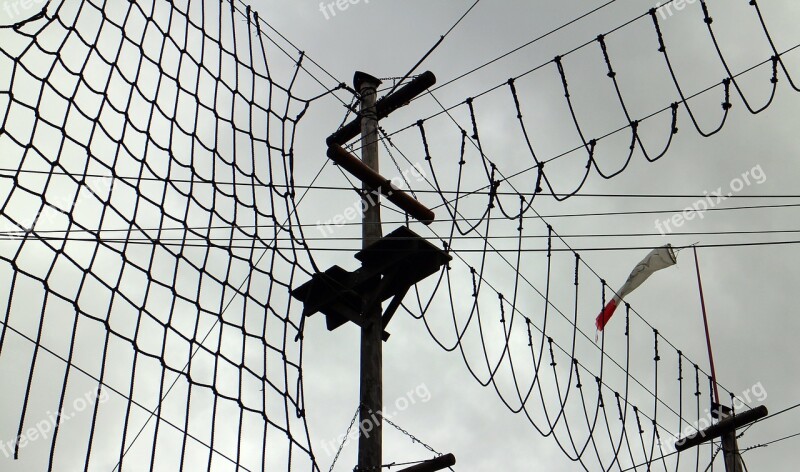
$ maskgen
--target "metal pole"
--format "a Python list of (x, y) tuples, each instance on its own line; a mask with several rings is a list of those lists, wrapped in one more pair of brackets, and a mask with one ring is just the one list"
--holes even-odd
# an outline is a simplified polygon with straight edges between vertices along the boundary
[(708, 322), (705, 304), (698, 260), (696, 246), (692, 246), (694, 254), (699, 291), (707, 344), (707, 348), (709, 357), (711, 374), (714, 390), (715, 399), (712, 403), (712, 413), (719, 408), (721, 404), (719, 395), (711, 344), (709, 330)]
[[(363, 313), (365, 323), (361, 330), (360, 381), (360, 429), (358, 459), (358, 471), (363, 472), (369, 471), (380, 472), (382, 463), (382, 337), (381, 307), (378, 302), (377, 306)], [(356, 72), (353, 82), (361, 97), (361, 132), (362, 160), (365, 165), (379, 174), (379, 159), (378, 126), (376, 108), (376, 90), (382, 81), (367, 74)], [(363, 249), (382, 238), (380, 214), (379, 196), (371, 192), (368, 185), (364, 184), (362, 236)]]
[[(693, 246), (698, 284), (705, 329), (706, 338), (712, 379), (714, 390), (715, 402), (712, 402), (712, 414), (715, 409), (720, 422), (731, 417), (733, 412), (729, 409), (721, 405), (716, 376), (709, 331), (707, 315), (705, 305), (696, 246)], [(726, 472), (743, 472), (743, 468), (736, 438), (735, 428), (723, 435), (721, 441)]]

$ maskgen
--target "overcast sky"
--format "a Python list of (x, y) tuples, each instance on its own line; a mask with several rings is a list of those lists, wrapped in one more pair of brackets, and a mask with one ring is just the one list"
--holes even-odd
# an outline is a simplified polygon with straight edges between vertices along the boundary
[[(623, 308), (612, 318), (603, 338), (605, 358), (593, 341), (603, 279), (616, 290), (651, 247), (797, 241), (799, 211), (795, 207), (719, 210), (739, 206), (796, 204), (799, 148), (796, 143), (798, 97), (781, 68), (771, 107), (756, 115), (749, 113), (738, 92), (757, 110), (770, 100), (773, 52), (751, 5), (723, 0), (708, 1), (718, 44), (733, 75), (767, 61), (730, 87), (731, 108), (722, 131), (706, 139), (698, 134), (716, 129), (724, 115), (722, 79), (727, 76), (704, 22), (700, 2), (687, 0), (657, 13), (673, 69), (685, 97), (716, 87), (689, 101), (695, 124), (683, 105), (668, 153), (651, 164), (637, 147), (623, 173), (604, 180), (593, 167), (578, 195), (561, 202), (539, 195), (523, 223), (523, 253), (517, 254), (519, 222), (500, 219), (499, 208), (466, 237), (453, 233), (454, 261), (437, 290), (438, 273), (422, 283), (392, 320), (383, 361), (385, 416), (438, 452), (456, 454), (456, 470), (582, 470), (568, 458), (588, 440), (586, 415), (593, 419), (601, 367), (610, 435), (603, 420), (582, 460), (592, 472), (610, 464), (609, 435), (617, 442), (620, 427), (612, 392), (626, 392), (625, 358), (630, 351), (628, 400), (642, 411), (647, 451), (653, 435), (648, 418), (658, 415), (659, 435), (678, 434), (707, 414), (709, 382), (701, 376), (701, 412), (695, 410), (693, 362), (710, 371), (692, 251), (679, 251), (677, 265), (658, 273), (626, 299), (644, 319), (632, 315), (628, 349)], [(2, 179), (4, 223), (12, 230), (31, 223), (45, 192), (51, 204), (64, 197), (74, 220), (91, 229), (265, 224), (287, 216), (287, 207), (267, 189), (228, 195), (208, 187), (158, 182), (186, 178), (226, 182), (246, 171), (251, 150), (215, 127), (210, 112), (179, 109), (174, 120), (195, 132), (197, 141), (217, 144), (214, 153), (189, 147), (162, 121), (149, 122), (147, 103), (127, 99), (131, 86), (108, 79), (116, 68), (147, 92), (173, 68), (167, 59), (159, 69), (139, 65), (138, 55), (160, 58), (158, 36), (142, 38), (143, 52), (128, 48), (112, 68), (98, 63), (77, 73), (92, 49), (111, 61), (115, 36), (64, 46), (63, 27), (54, 22), (26, 54), (35, 37), (3, 28), (0, 82), (5, 128), (0, 148), (21, 180)], [(545, 160), (548, 182), (557, 193), (572, 193), (583, 180), (587, 159), (553, 57), (560, 55), (575, 115), (584, 139), (599, 138), (628, 125), (598, 42), (566, 54), (605, 33), (608, 52), (631, 120), (643, 120), (639, 131), (647, 151), (656, 156), (671, 137), (670, 104), (680, 100), (649, 16), (618, 28), (657, 5), (641, 0), (617, 0), (586, 18), (411, 103), (380, 123), (393, 140), (392, 156), (381, 146), (381, 171), (437, 212), (430, 228), (412, 220), (410, 228), (438, 246), (452, 234), (452, 221), (431, 181), (446, 192), (484, 190), (459, 201), (459, 228), (478, 221), (487, 209), (485, 161), (496, 164), (503, 210), (519, 212), (518, 192), (530, 195), (536, 186), (535, 162), (522, 133), (507, 80), (513, 76), (521, 113), (537, 158)], [(147, 247), (127, 247), (125, 262), (116, 252), (77, 245), (62, 250), (78, 261), (96, 257), (84, 270), (54, 264), (58, 243), (2, 241), (2, 286), (12, 286), (12, 257), (24, 266), (14, 291), (3, 293), (10, 325), (66, 357), (76, 308), (81, 321), (74, 364), (96, 375), (107, 364), (107, 383), (125, 392), (130, 388), (131, 346), (114, 335), (104, 359), (105, 319), (171, 368), (182, 369), (188, 343), (167, 336), (153, 322), (136, 330), (136, 308), (186, 335), (211, 329), (224, 300), (236, 300), (225, 320), (247, 326), (265, 303), (276, 310), (266, 316), (301, 320), (301, 304), (288, 304), (286, 288), (270, 290), (275, 280), (294, 288), (308, 280), (313, 263), (303, 252), (279, 251), (298, 260), (300, 272), (278, 258), (257, 265), (245, 304), (229, 288), (249, 275), (259, 253), (242, 247), (231, 252), (188, 250), (180, 255)], [(404, 75), (474, 2), (360, 0), (348, 2), (258, 0), (251, 6), (274, 30), (266, 30), (270, 77), (285, 87), (291, 80), (299, 49), (306, 54), (293, 94), (302, 99), (320, 95), (360, 70), (385, 79)], [(798, 331), (795, 296), (797, 244), (702, 248), (698, 250), (719, 383), (751, 407), (765, 404), (773, 413), (798, 403), (800, 383), (791, 374)], [(341, 90), (312, 102), (295, 132), (293, 178), (302, 196), (296, 211), (317, 267), (356, 270), (360, 246), (355, 181), (325, 161), (325, 138), (341, 124), (353, 95)], [(433, 71), (441, 85), (606, 3), (600, 0), (551, 2), (482, 0), (418, 69)], [(358, 404), (359, 333), (351, 323), (328, 333), (321, 314), (306, 320), (302, 362), (309, 439), (320, 469), (327, 471)], [(80, 110), (107, 110), (98, 120), (108, 129), (149, 127), (147, 138), (123, 138), (135, 150), (140, 140), (170, 148), (119, 156), (111, 141), (94, 136), (90, 149), (57, 149), (48, 135), (32, 138), (44, 160), (21, 144), (32, 123), (41, 130), (34, 107), (46, 117), (63, 115), (59, 100), (35, 102), (53, 59), (36, 49), (59, 50), (64, 66), (46, 80), (54, 90), (71, 89)], [(0, 448), (15, 437), (33, 353), (30, 342), (9, 333), (0, 356), (0, 371), (14, 386), (1, 394)], [(296, 371), (263, 345), (246, 354), (240, 330), (226, 343), (217, 332), (203, 345), (222, 351), (279, 384), (294, 382)], [(229, 455), (241, 443), (243, 465), (258, 462), (263, 426), (247, 423), (238, 439), (237, 406), (222, 401), (215, 447)], [(92, 470), (110, 471), (116, 463), (126, 400), (112, 392), (103, 405)], [(61, 392), (64, 362), (43, 354), (36, 368), (29, 418), (47, 418)], [(800, 4), (787, 0), (762, 0), (760, 7), (777, 51), (797, 46)], [(89, 34), (102, 21), (125, 21), (125, 6), (54, 1), (47, 10)], [(253, 373), (236, 385), (236, 373), (204, 353), (195, 360), (195, 380), (206, 381), (213, 371), (220, 390), (250, 405), (261, 401)], [(544, 327), (548, 224), (582, 255), (576, 301), (574, 254), (564, 251), (552, 255), (547, 333), (555, 342), (556, 369), (551, 368)], [(738, 440), (742, 449), (797, 433), (797, 409), (753, 426)], [(597, 142), (595, 163), (607, 175), (623, 167), (630, 153), (631, 133), (625, 129)], [(385, 424), (383, 454), (385, 464), (429, 459), (429, 450)], [(744, 453), (750, 470), (789, 471), (794, 438)], [(156, 182), (92, 179), (88, 198), (74, 181), (30, 174), (31, 170), (51, 170), (55, 155), (68, 173), (135, 176), (146, 166)], [(135, 399), (152, 409), (157, 403), (160, 362), (137, 364)], [(1, 470), (46, 470), (48, 441), (32, 441), (20, 462), (0, 455)], [(521, 407), (514, 380), (526, 389), (533, 375), (525, 318), (531, 319), (535, 360), (544, 364), (526, 415), (509, 412)], [(174, 470), (182, 436), (164, 425), (155, 470)], [(644, 460), (632, 412), (625, 422), (630, 441), (611, 470), (623, 470)], [(193, 434), (207, 439), (212, 397), (192, 396)], [(285, 437), (273, 427), (266, 462), (274, 471), (288, 467)], [(287, 183), (288, 161), (276, 155), (274, 167), (248, 167), (263, 182)], [(146, 470), (153, 438), (148, 428), (123, 470)], [(485, 162), (469, 138), (460, 172), (462, 128), (473, 133), (467, 98), (472, 97)], [(174, 423), (182, 424), (187, 390), (182, 380), (163, 414)], [(72, 403), (97, 387), (89, 377), (73, 371), (66, 399)], [(64, 443), (85, 446), (90, 417), (76, 414)], [(282, 111), (282, 94), (256, 79), (256, 101)], [(570, 431), (561, 422), (552, 436), (539, 434), (571, 389), (565, 409)], [(300, 422), (285, 420), (281, 398), (264, 409), (280, 424), (290, 421), (300, 444), (307, 444)], [(347, 441), (334, 470), (351, 470), (356, 462), (357, 440)], [(695, 451), (666, 459), (667, 470), (696, 470)], [(391, 203), (383, 202), (384, 235), (406, 222)], [(68, 220), (56, 212), (35, 222), (37, 231), (63, 231)], [(270, 139), (280, 140), (279, 122), (260, 116), (232, 116), (268, 129)], [(93, 126), (88, 119), (59, 130), (82, 143)], [(197, 101), (218, 105), (226, 99), (201, 81)], [(64, 468), (83, 463), (83, 450), (59, 448)], [(800, 51), (782, 57), (796, 85), (800, 83)], [(223, 67), (223, 81), (249, 83), (248, 70)], [(572, 349), (583, 367), (579, 393), (570, 370)], [(128, 435), (135, 435), (147, 414), (133, 406)], [(416, 121), (423, 118), (432, 161), (427, 162)], [(161, 26), (170, 23), (166, 2), (152, 15)], [(269, 346), (279, 345), (283, 331), (265, 327)], [(659, 330), (659, 366), (654, 373), (653, 328)], [(261, 245), (276, 235), (268, 225), (256, 232)], [(677, 349), (682, 351), (684, 384), (678, 391)], [(81, 282), (88, 272), (118, 289)], [(203, 448), (193, 444), (189, 456), (205, 467)], [(111, 291), (128, 297), (125, 307), (111, 307)], [(213, 36), (214, 8), (205, 11), (206, 34)], [(228, 280), (226, 291), (218, 281), (198, 287), (207, 274)], [(288, 342), (288, 359), (299, 360), (299, 344)], [(470, 266), (483, 276), (476, 298)], [(712, 448), (703, 446), (699, 470), (709, 463)], [(127, 35), (141, 27), (134, 7)], [(30, 70), (23, 73), (9, 58), (21, 56)], [(247, 237), (253, 233), (222, 230), (220, 237)], [(156, 201), (134, 206), (135, 195), (148, 195)], [(490, 366), (500, 363), (495, 383), (488, 383)], [(216, 461), (213, 470), (235, 470), (228, 462)], [(308, 470), (308, 462), (296, 459), (291, 470)], [(86, 84), (108, 90), (86, 94)], [(720, 190), (728, 199), (705, 198)], [(711, 211), (682, 213), (690, 206)], [(684, 406), (684, 423), (673, 413)], [(301, 109), (290, 102), (291, 117)], [(114, 211), (101, 213), (105, 201)]]
[[(388, 404), (424, 382), (432, 398), (398, 414), (395, 421), (441, 452), (455, 452), (459, 470), (575, 470), (580, 467), (566, 459), (552, 438), (542, 438), (527, 421), (505, 409), (493, 388), (482, 388), (469, 374), (459, 352), (446, 353), (433, 342), (423, 324), (401, 315), (394, 318), (384, 353), (385, 400)], [(797, 352), (793, 346), (798, 327), (792, 282), (799, 274), (791, 263), (797, 255), (796, 245), (734, 248), (702, 248), (699, 253), (719, 381), (738, 395), (762, 386), (771, 412), (797, 403), (798, 383), (787, 373)], [(798, 98), (782, 76), (773, 106), (758, 116), (751, 115), (733, 90), (731, 112), (723, 132), (706, 140), (698, 135), (683, 108), (679, 114), (679, 131), (666, 157), (651, 165), (637, 151), (625, 173), (607, 181), (592, 171), (581, 193), (702, 195), (722, 189), (727, 194), (732, 181), (751, 171), (765, 176), (736, 195), (795, 195), (798, 151), (796, 140)], [(340, 80), (349, 83), (355, 69), (381, 77), (402, 76), (473, 2), (372, 1), (322, 11), (317, 2), (269, 2), (254, 5), (268, 21)], [(442, 84), (604, 3), (599, 1), (563, 2), (482, 1), (420, 68), (433, 71)], [(349, 326), (328, 334), (319, 320), (310, 319), (306, 352), (306, 388), (312, 436), (328, 442), (343, 432), (355, 408), (358, 364), (357, 332)], [(656, 6), (643, 1), (619, 1), (588, 18), (434, 93), (445, 106), (455, 105), (603, 34)], [(661, 334), (707, 371), (708, 364), (692, 254), (679, 252), (678, 265), (654, 276), (628, 300)], [(660, 54), (650, 18), (645, 18), (608, 37), (609, 52), (633, 118), (645, 117), (679, 99)], [(683, 9), (663, 10), (659, 17), (678, 78), (687, 96), (717, 83), (726, 76), (707, 33), (699, 2), (687, 2)], [(555, 65), (516, 81), (526, 119), (540, 157), (550, 158), (581, 145), (568, 111)], [(588, 139), (617, 129), (626, 123), (605, 70), (600, 48), (596, 43), (564, 59), (573, 98)], [(506, 176), (532, 165), (507, 86), (474, 101), (485, 152)], [(748, 2), (711, 1), (709, 5), (721, 47), (734, 74), (761, 62), (772, 55)], [(709, 212), (672, 230), (683, 232), (796, 230), (797, 210), (786, 208)], [(538, 198), (536, 208), (541, 215), (648, 210), (679, 210), (696, 203), (698, 198), (661, 199), (576, 197), (560, 203)], [(656, 220), (670, 220), (672, 213), (553, 219), (549, 221), (560, 234), (657, 233)], [(734, 236), (704, 235), (566, 239), (574, 248), (710, 244), (797, 239), (791, 234)], [(425, 123), (443, 189), (454, 190), (460, 139), (458, 128), (444, 115)], [(324, 158), (323, 138), (341, 122), (343, 108), (333, 101), (312, 111), (299, 147), (315, 173)], [(779, 51), (795, 46), (799, 5), (789, 1), (765, 1), (760, 5)], [(583, 252), (583, 258), (616, 290), (647, 251)], [(331, 203), (338, 193), (312, 191), (300, 209), (305, 223), (326, 222), (356, 199), (348, 193), (339, 208)], [(750, 470), (791, 470), (792, 440), (744, 454)], [(739, 441), (743, 448), (794, 433), (791, 412), (751, 428)], [(586, 154), (573, 153), (548, 172), (557, 190), (571, 192), (581, 178)], [(442, 109), (427, 95), (381, 123), (388, 132), (403, 128)], [(690, 102), (703, 131), (715, 129), (721, 117), (722, 86)], [(629, 132), (598, 145), (598, 161), (606, 172), (618, 169), (628, 156)], [(762, 105), (770, 94), (770, 65), (741, 78), (741, 87), (754, 108)], [(426, 452), (388, 429), (384, 449), (384, 462), (413, 458)], [(636, 375), (651, 376), (652, 334), (640, 322), (632, 353), (644, 359)], [(490, 254), (485, 276), (509, 296), (513, 286), (512, 269)], [(661, 149), (669, 133), (669, 112), (643, 125), (651, 153)], [(453, 329), (446, 297), (437, 297), (427, 317), (441, 322), (437, 335), (451, 345)], [(425, 161), (417, 129), (395, 136), (395, 144), (414, 163)], [(561, 309), (572, 315), (569, 278), (573, 260), (562, 255), (554, 261), (566, 275), (559, 287)], [(598, 288), (594, 285), (578, 318), (578, 325), (592, 336)], [(538, 283), (543, 280), (544, 258), (526, 255), (522, 273)], [(348, 252), (318, 254), (317, 264), (356, 268)], [(718, 207), (791, 203), (797, 199), (740, 199), (722, 201)], [(475, 151), (465, 173), (477, 189), (487, 183)], [(460, 209), (466, 217), (478, 217), (486, 206), (486, 198), (467, 200)], [(610, 322), (606, 344), (624, 344), (619, 315)], [(453, 262), (462, 271), (456, 297), (468, 299), (472, 289), (463, 263)], [(477, 343), (467, 343), (464, 354), (486, 378)], [(348, 186), (342, 175), (328, 167), (317, 182)], [(521, 191), (532, 192), (536, 173), (530, 172), (512, 182)], [(662, 367), (662, 387), (675, 382), (673, 357)], [(355, 461), (356, 444), (350, 443), (340, 459), (344, 471)], [(514, 236), (516, 224), (496, 224), (488, 235)], [(472, 134), (467, 108), (463, 105), (453, 112), (457, 121)], [(382, 148), (381, 168), (388, 177), (399, 173)], [(526, 221), (526, 235), (546, 234), (542, 222)], [(326, 247), (358, 247), (357, 241), (311, 243)], [(524, 305), (531, 315), (542, 316), (539, 298)], [(358, 228), (336, 228), (335, 236), (358, 237)], [(788, 54), (785, 63), (797, 71), (798, 55)], [(486, 343), (495, 349), (504, 343), (501, 333)], [(419, 194), (431, 206), (441, 203), (433, 194)], [(434, 234), (416, 223), (411, 227), (425, 238)], [(448, 223), (432, 225), (439, 236), (448, 233)], [(679, 468), (694, 471), (694, 454)], [(516, 243), (496, 239), (496, 247), (513, 248)], [(545, 248), (544, 240), (531, 240), (526, 247)], [(396, 213), (384, 210), (384, 220), (399, 221)], [(410, 182), (413, 189), (429, 190), (427, 183)], [(477, 267), (480, 263), (475, 254), (464, 254)], [(530, 288), (523, 297), (538, 297)], [(462, 327), (468, 310), (459, 313)], [(459, 247), (480, 248), (465, 241)]]

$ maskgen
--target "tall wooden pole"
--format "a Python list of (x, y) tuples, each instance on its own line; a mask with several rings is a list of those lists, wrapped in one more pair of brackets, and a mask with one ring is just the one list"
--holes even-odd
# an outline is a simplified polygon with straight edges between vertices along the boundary
[[(363, 472), (369, 471), (380, 472), (382, 463), (382, 336), (381, 307), (379, 303), (374, 307), (365, 307), (364, 313), (365, 323), (361, 332), (361, 349), (360, 362), (361, 374), (360, 397), (360, 429), (358, 459), (358, 471)], [(379, 167), (378, 122), (375, 104), (377, 93), (376, 89), (382, 81), (367, 74), (357, 72), (354, 80), (356, 89), (360, 92), (362, 162), (378, 174)], [(364, 184), (362, 235), (362, 244), (364, 248), (377, 241), (382, 237), (379, 198), (371, 188)]]
[[(722, 436), (721, 441), (723, 455), (726, 472), (744, 472), (744, 470), (736, 436), (736, 430), (732, 430)], [(731, 417), (733, 412), (731, 410), (720, 405), (720, 412), (719, 416), (720, 420)]]

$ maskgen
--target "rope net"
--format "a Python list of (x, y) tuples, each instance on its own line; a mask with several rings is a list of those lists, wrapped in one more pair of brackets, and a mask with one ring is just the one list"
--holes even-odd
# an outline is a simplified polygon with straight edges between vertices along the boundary
[[(226, 2), (111, 2), (62, 0), (49, 3), (37, 18), (0, 31), (0, 146), (4, 157), (0, 193), (0, 298), (0, 374), (12, 380), (1, 396), (0, 449), (21, 470), (318, 470), (306, 424), (302, 380), (302, 311), (288, 293), (319, 271), (311, 253), (329, 251), (348, 256), (359, 247), (346, 247), (332, 232), (358, 229), (359, 223), (317, 225), (327, 242), (309, 245), (296, 209), (294, 145), (297, 125), (315, 99), (302, 99), (294, 92), (306, 78), (304, 54), (271, 38), (251, 9)], [(674, 439), (710, 424), (709, 375), (631, 306), (621, 307), (599, 342), (593, 341), (593, 320), (614, 291), (539, 211), (544, 193), (562, 199), (577, 194), (593, 171), (607, 180), (623, 172), (636, 155), (652, 162), (667, 154), (685, 113), (700, 136), (721, 132), (737, 97), (753, 115), (770, 107), (780, 84), (797, 92), (785, 50), (777, 50), (756, 1), (751, 1), (752, 16), (764, 32), (764, 55), (750, 69), (735, 71), (718, 40), (707, 4), (697, 6), (724, 75), (722, 81), (689, 96), (657, 9), (506, 82), (383, 137), (384, 147), (409, 190), (409, 170), (432, 190), (422, 203), (435, 205), (440, 219), (428, 228), (410, 224), (454, 256), (450, 267), (410, 291), (403, 308), (422, 322), (437, 346), (459, 354), (478, 384), (492, 388), (510, 411), (524, 416), (538, 433), (555, 441), (565, 457), (584, 470), (701, 470), (719, 449), (714, 442), (680, 455), (672, 450)], [(648, 33), (670, 93), (651, 94), (665, 103), (649, 115), (626, 98), (625, 71), (615, 55), (616, 33), (630, 24)], [(560, 155), (541, 150), (537, 137), (535, 106), (543, 82), (561, 102), (561, 118), (574, 125), (577, 147)], [(498, 114), (484, 110), (502, 93), (506, 121), (515, 125), (517, 145), (502, 162), (489, 143)], [(588, 91), (577, 92), (573, 53), (591, 57), (599, 67)], [(592, 121), (585, 117), (599, 95), (611, 100), (620, 127), (608, 132), (608, 116)], [(761, 102), (745, 94), (743, 75), (756, 71), (767, 86)], [(695, 113), (709, 93), (718, 121), (709, 127)], [(723, 401), (741, 410), (745, 402), (722, 384)], [(318, 207), (328, 210), (331, 203), (317, 186)], [(410, 222), (399, 213), (388, 226)], [(605, 144), (613, 158), (599, 155)], [(421, 162), (409, 160), (411, 147)]]
[(0, 292), (0, 373), (8, 380), (0, 397), (2, 470), (318, 470), (310, 450), (303, 400), (300, 316), (288, 294), (297, 275), (307, 271), (300, 263), (303, 249), (294, 230), (293, 147), (297, 125), (311, 102), (294, 96), (304, 56), (271, 40), (250, 8), (227, 2), (118, 2), (65, 0), (49, 2), (32, 20), (0, 29), (0, 145), (4, 167), (0, 181)]
[[(678, 126), (705, 138), (720, 133), (733, 111), (733, 101), (739, 99), (749, 114), (759, 114), (771, 106), (781, 84), (786, 91), (797, 91), (790, 61), (794, 49), (778, 50), (757, 1), (736, 7), (747, 12), (748, 27), (759, 33), (755, 58), (747, 57), (746, 69), (733, 69), (730, 49), (717, 40), (721, 22), (712, 22), (712, 13), (734, 8), (726, 3), (711, 8), (703, 1), (683, 17), (701, 26), (708, 44), (701, 44), (692, 35), (691, 49), (707, 46), (716, 75), (712, 85), (687, 79), (685, 61), (656, 9), (506, 82), (445, 108), (436, 96), (437, 88), (428, 93), (441, 109), (393, 133), (381, 130), (384, 149), (395, 164), (384, 175), (403, 175), (404, 187), (437, 212), (437, 220), (427, 227), (411, 222), (413, 228), (454, 256), (447, 269), (417, 285), (402, 304), (408, 314), (420, 320), (437, 346), (460, 357), (477, 383), (495, 392), (508, 411), (522, 416), (538, 434), (554, 442), (568, 460), (581, 470), (702, 470), (717, 457), (718, 441), (678, 454), (675, 441), (712, 424), (710, 375), (704, 370), (705, 360), (689, 359), (678, 342), (664, 337), (657, 328), (671, 322), (692, 326), (690, 314), (661, 311), (675, 320), (656, 319), (625, 304), (596, 342), (594, 321), (622, 281), (607, 281), (557, 228), (562, 223), (542, 209), (558, 207), (549, 198), (560, 201), (576, 195), (595, 174), (608, 180), (624, 172), (635, 158), (651, 162), (661, 159), (679, 139)], [(721, 386), (720, 402), (739, 412), (764, 398)], [(327, 250), (346, 241), (347, 223), (339, 229), (327, 225), (319, 231), (331, 240), (318, 239), (314, 249)], [(620, 66), (616, 48), (628, 41), (648, 45), (646, 52)], [(564, 141), (564, 131), (551, 123), (566, 124), (578, 145), (568, 152), (555, 153), (544, 144)], [(408, 224), (409, 217), (388, 204), (383, 225)], [(626, 97), (642, 87), (655, 104), (655, 112)], [(661, 73), (658, 81), (643, 81), (644, 73), (633, 62)], [(624, 258), (628, 270), (651, 248), (643, 248), (639, 257)], [(406, 179), (405, 168), (415, 169), (416, 185)], [(576, 72), (579, 64), (593, 73)], [(635, 32), (620, 38), (625, 28)]]

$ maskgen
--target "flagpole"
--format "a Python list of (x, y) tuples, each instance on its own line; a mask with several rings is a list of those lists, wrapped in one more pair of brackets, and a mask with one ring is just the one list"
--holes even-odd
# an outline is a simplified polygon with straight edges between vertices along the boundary
[(695, 244), (692, 246), (694, 254), (697, 278), (704, 324), (711, 374), (714, 391), (715, 400), (712, 404), (712, 414), (716, 412), (715, 403), (717, 406), (721, 405), (720, 400), (717, 382), (709, 330), (707, 314), (705, 304), (701, 278), (697, 253)]

